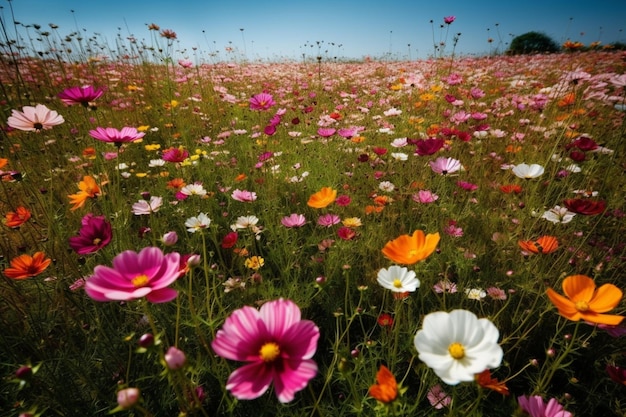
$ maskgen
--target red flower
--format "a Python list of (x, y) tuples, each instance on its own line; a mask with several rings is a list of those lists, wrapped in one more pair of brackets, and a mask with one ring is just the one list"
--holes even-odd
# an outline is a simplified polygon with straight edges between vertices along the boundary
[(230, 232), (224, 236), (221, 243), (221, 247), (225, 249), (232, 248), (237, 242), (238, 238), (238, 234), (235, 232)]
[(491, 377), (491, 373), (489, 369), (487, 369), (476, 376), (476, 381), (481, 387), (490, 389), (499, 393), (506, 396), (511, 394), (506, 386), (505, 382), (501, 382), (496, 379)]
[(416, 154), (420, 156), (425, 156), (434, 154), (438, 151), (444, 146), (445, 142), (443, 139), (430, 138), (428, 139), (419, 139), (416, 144)]
[(6, 219), (5, 220), (5, 226), (12, 228), (16, 228), (20, 226), (30, 219), (32, 213), (28, 209), (22, 206), (16, 208), (15, 212), (10, 212), (5, 215)]
[(597, 200), (578, 198), (573, 198), (564, 200), (564, 205), (571, 211), (578, 214), (585, 215), (595, 215), (600, 214), (604, 212), (606, 208), (606, 202), (601, 200)]
[(398, 386), (394, 376), (385, 365), (381, 365), (376, 376), (376, 383), (369, 388), (369, 394), (378, 401), (385, 403), (390, 403), (396, 399), (398, 395)]
[(351, 240), (355, 238), (356, 237), (356, 233), (353, 229), (344, 226), (344, 227), (339, 228), (337, 232), (338, 236), (343, 240)]
[(389, 327), (389, 328), (393, 326), (394, 320), (392, 316), (387, 313), (383, 313), (378, 317), (377, 322), (381, 327)]
[(21, 280), (41, 274), (51, 263), (51, 259), (45, 258), (45, 254), (42, 252), (36, 252), (32, 257), (28, 254), (24, 254), (10, 260), (11, 267), (5, 269), (4, 274), (9, 278), (17, 280)]
[(613, 381), (626, 386), (626, 368), (614, 365), (608, 364), (605, 369), (609, 376)]

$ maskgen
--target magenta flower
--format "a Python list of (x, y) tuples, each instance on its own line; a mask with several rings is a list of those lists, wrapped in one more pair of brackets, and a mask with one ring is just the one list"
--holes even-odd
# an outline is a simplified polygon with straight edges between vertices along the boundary
[(140, 139), (145, 136), (145, 132), (138, 132), (136, 128), (130, 127), (124, 127), (120, 130), (109, 127), (105, 128), (99, 127), (94, 130), (89, 131), (90, 136), (98, 140), (105, 142), (113, 143), (120, 147), (122, 143), (131, 142)]
[(74, 251), (80, 255), (84, 255), (94, 253), (106, 246), (110, 243), (112, 236), (112, 230), (111, 223), (106, 220), (104, 216), (95, 216), (91, 213), (83, 216), (81, 223), (81, 228), (78, 236), (69, 237), (69, 245)]
[(255, 192), (248, 191), (246, 190), (241, 190), (237, 189), (232, 192), (231, 196), (234, 200), (242, 202), (252, 202), (256, 200), (257, 196)]
[(66, 89), (62, 92), (57, 95), (58, 98), (67, 105), (81, 104), (85, 107), (89, 107), (90, 103), (94, 101), (103, 95), (104, 91), (102, 88), (95, 88), (92, 86), (89, 85), (85, 86), (81, 86), (71, 87)]
[(520, 396), (518, 399), (518, 403), (521, 409), (530, 415), (530, 417), (572, 417), (571, 413), (564, 410), (561, 404), (554, 398), (550, 399), (547, 404), (546, 404), (541, 396)]
[(145, 297), (149, 301), (155, 303), (161, 303), (173, 300), (177, 295), (177, 291), (168, 287), (180, 276), (180, 255), (175, 252), (164, 254), (158, 247), (147, 247), (137, 253), (129, 249), (117, 255), (113, 260), (113, 267), (99, 265), (95, 267), (93, 275), (86, 280), (85, 290), (90, 297), (97, 301), (128, 301)]
[(447, 16), (443, 18), (445, 24), (449, 24), (448, 25), (454, 22), (456, 18), (455, 16), (451, 15), (452, 16)]
[(169, 148), (163, 151), (160, 158), (168, 162), (178, 163), (182, 162), (189, 157), (189, 152), (181, 146), (177, 148)]
[(306, 222), (304, 215), (300, 214), (293, 213), (292, 215), (286, 216), (281, 219), (281, 224), (286, 227), (288, 228), (292, 228), (299, 227), (303, 226)]
[(454, 173), (460, 170), (462, 166), (459, 160), (453, 158), (447, 157), (439, 157), (434, 161), (430, 161), (429, 163), (433, 172), (443, 175)]
[(272, 382), (278, 399), (282, 404), (293, 400), (296, 392), (302, 390), (317, 373), (317, 364), (311, 359), (315, 353), (320, 333), (315, 323), (309, 320), (301, 320), (301, 311), (294, 302), (282, 299), (264, 303), (258, 310), (249, 306), (245, 306), (233, 312), (226, 320), (222, 328), (217, 333), (212, 343), (212, 347), (216, 354), (224, 358), (247, 363), (231, 373), (225, 387), (239, 400), (249, 400), (257, 398), (266, 392)]
[(253, 96), (249, 101), (249, 105), (251, 110), (259, 110), (264, 111), (269, 109), (276, 104), (271, 94), (265, 93), (260, 93)]
[(332, 128), (320, 128), (317, 130), (317, 134), (322, 137), (328, 137), (332, 136), (336, 133), (336, 129)]

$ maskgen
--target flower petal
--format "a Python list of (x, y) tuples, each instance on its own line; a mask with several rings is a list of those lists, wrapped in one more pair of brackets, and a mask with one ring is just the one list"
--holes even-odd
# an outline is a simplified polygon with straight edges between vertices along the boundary
[(226, 384), (226, 389), (230, 391), (232, 395), (241, 400), (249, 400), (257, 398), (266, 392), (272, 381), (272, 375), (271, 368), (266, 366), (264, 362), (260, 361), (245, 365), (232, 372)]
[(313, 360), (307, 359), (308, 360), (284, 361), (284, 368), (279, 371), (274, 367), (274, 386), (277, 398), (282, 403), (290, 402), (294, 399), (295, 393), (306, 387), (308, 383), (317, 373), (318, 369), (317, 365)]

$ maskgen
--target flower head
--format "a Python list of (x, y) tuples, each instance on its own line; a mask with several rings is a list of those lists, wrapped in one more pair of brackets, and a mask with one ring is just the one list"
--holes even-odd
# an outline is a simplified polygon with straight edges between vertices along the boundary
[(205, 213), (201, 213), (196, 217), (192, 217), (187, 219), (184, 224), (188, 232), (193, 233), (204, 229), (209, 227), (211, 220)]
[(301, 214), (293, 213), (292, 215), (286, 216), (281, 219), (281, 224), (286, 227), (289, 228), (301, 227), (302, 226), (306, 223), (306, 218)]
[(168, 162), (178, 163), (182, 162), (189, 157), (189, 152), (181, 146), (177, 148), (172, 147), (163, 151), (161, 155), (162, 159)]
[(51, 259), (45, 257), (44, 252), (37, 252), (32, 256), (27, 254), (23, 254), (9, 261), (11, 266), (3, 271), (5, 275), (9, 278), (17, 280), (21, 280), (41, 274), (51, 263)]
[(94, 178), (90, 176), (84, 176), (82, 181), (79, 182), (78, 186), (80, 191), (76, 194), (68, 195), (70, 202), (72, 206), (71, 210), (73, 211), (83, 206), (88, 198), (94, 198), (100, 195), (100, 189), (96, 182)]
[(448, 157), (439, 157), (434, 161), (430, 161), (429, 164), (433, 172), (443, 175), (451, 174), (456, 172), (463, 168), (460, 161), (456, 159)]
[(242, 202), (252, 202), (256, 200), (257, 196), (255, 192), (244, 190), (237, 189), (232, 192), (231, 196), (234, 200)]
[(383, 403), (389, 403), (395, 400), (398, 395), (398, 385), (394, 376), (386, 366), (381, 365), (376, 375), (376, 383), (370, 386), (369, 391), (370, 396)]
[(440, 384), (436, 384), (429, 389), (427, 394), (427, 398), (430, 404), (436, 409), (442, 409), (450, 405), (452, 401), (452, 399), (443, 389)]
[(18, 206), (13, 213), (13, 211), (6, 213), (4, 223), (8, 227), (13, 228), (17, 228), (26, 222), (31, 218), (31, 212), (27, 208), (22, 206)]
[(517, 177), (525, 179), (531, 179), (536, 178), (540, 176), (544, 173), (544, 169), (541, 165), (533, 164), (529, 165), (525, 163), (520, 164), (516, 165), (512, 168), (512, 171)]
[(67, 105), (80, 104), (87, 107), (94, 101), (103, 95), (104, 91), (102, 88), (95, 88), (90, 85), (85, 86), (77, 86), (68, 88), (56, 95), (60, 100)]
[(419, 354), (419, 358), (428, 366), (447, 384), (455, 385), (463, 381), (473, 381), (476, 375), (486, 369), (499, 366), (503, 356), (503, 350), (498, 344), (499, 331), (492, 322), (484, 318), (478, 319), (474, 313), (466, 310), (454, 310), (450, 312), (434, 312), (425, 316), (422, 329), (417, 332), (414, 338), (414, 344)]
[(568, 223), (572, 220), (576, 213), (570, 211), (565, 207), (561, 207), (557, 205), (556, 206), (543, 213), (541, 217), (542, 218), (551, 222), (555, 224), (560, 223), (564, 223), (562, 224)]
[(250, 109), (255, 110), (259, 110), (264, 111), (270, 109), (275, 103), (272, 95), (267, 93), (259, 93), (250, 98), (249, 103)]
[(606, 208), (606, 202), (602, 200), (596, 200), (585, 198), (574, 198), (570, 199), (565, 199), (564, 204), (568, 210), (577, 214), (586, 215), (595, 215), (600, 214), (604, 212)]
[(420, 286), (420, 282), (414, 271), (410, 271), (405, 267), (394, 265), (386, 269), (384, 268), (378, 271), (377, 282), (383, 287), (397, 293), (414, 292)]
[(163, 203), (163, 198), (159, 196), (151, 196), (149, 202), (144, 199), (140, 199), (131, 206), (133, 214), (138, 215), (149, 215), (155, 213), (159, 211)]
[(451, 16), (447, 16), (443, 18), (445, 24), (449, 24), (448, 25), (455, 21), (456, 17), (452, 15)]
[(518, 397), (518, 403), (521, 409), (527, 413), (531, 417), (570, 417), (573, 415), (569, 412), (564, 410), (561, 404), (559, 404), (557, 399), (551, 398), (546, 404), (541, 396), (536, 395), (534, 396), (522, 396)]
[(314, 208), (324, 208), (326, 207), (335, 201), (337, 194), (337, 190), (330, 187), (323, 187), (321, 190), (311, 195), (307, 203), (308, 206)]
[(65, 121), (63, 117), (59, 115), (56, 111), (48, 109), (45, 105), (39, 104), (35, 106), (23, 106), (22, 111), (12, 110), (12, 115), (8, 118), (7, 123), (12, 128), (24, 131), (38, 131), (50, 129), (54, 126), (61, 124)]
[(565, 278), (562, 284), (562, 286), (565, 297), (557, 293), (551, 288), (547, 288), (547, 295), (562, 316), (570, 320), (575, 321), (583, 320), (591, 323), (612, 325), (616, 325), (621, 323), (624, 317), (617, 315), (602, 314), (618, 306), (622, 296), (622, 292), (619, 288), (612, 284), (605, 284), (596, 289), (596, 285), (593, 279), (584, 275), (573, 275)]
[(495, 378), (492, 378), (490, 369), (485, 369), (484, 371), (476, 375), (476, 381), (478, 385), (484, 388), (490, 389), (499, 393), (506, 396), (510, 395), (508, 388), (504, 382), (499, 381)]
[(222, 328), (217, 333), (212, 343), (212, 348), (218, 356), (228, 359), (248, 363), (231, 373), (225, 386), (237, 399), (248, 400), (257, 398), (267, 391), (273, 381), (277, 399), (283, 404), (293, 400), (296, 392), (302, 390), (317, 373), (317, 364), (311, 359), (315, 353), (319, 336), (319, 329), (311, 320), (301, 320), (301, 311), (294, 302), (282, 299), (267, 302), (258, 309), (246, 306), (234, 311), (226, 320)]
[(112, 236), (112, 230), (111, 223), (106, 220), (105, 216), (95, 216), (90, 213), (83, 217), (78, 236), (69, 237), (69, 245), (74, 251), (80, 255), (90, 254), (96, 252), (110, 243)]
[(536, 240), (518, 241), (518, 245), (522, 248), (523, 251), (527, 253), (544, 254), (548, 254), (554, 252), (558, 247), (558, 241), (556, 237), (552, 236), (541, 236)]
[(93, 138), (104, 142), (113, 143), (119, 146), (123, 143), (133, 142), (144, 137), (146, 132), (139, 132), (135, 127), (124, 127), (120, 130), (110, 127), (105, 128), (101, 127), (98, 127), (94, 130), (90, 130), (89, 135)]
[(434, 252), (440, 239), (439, 233), (429, 234), (425, 235), (423, 231), (416, 229), (412, 235), (402, 235), (395, 239), (386, 243), (382, 251), (383, 255), (394, 262), (401, 264), (410, 265), (416, 263), (425, 259)]
[(91, 298), (97, 301), (129, 301), (145, 297), (149, 301), (153, 303), (161, 303), (173, 300), (177, 295), (177, 291), (169, 287), (180, 276), (180, 255), (175, 252), (164, 254), (158, 247), (147, 247), (138, 252), (127, 250), (117, 255), (112, 261), (113, 267), (99, 265), (95, 267), (93, 275), (86, 280), (85, 291)]

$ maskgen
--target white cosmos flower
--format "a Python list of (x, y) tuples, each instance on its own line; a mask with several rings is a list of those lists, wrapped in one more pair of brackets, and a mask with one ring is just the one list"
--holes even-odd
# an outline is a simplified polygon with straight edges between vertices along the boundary
[(463, 381), (474, 381), (475, 375), (487, 369), (498, 367), (501, 363), (503, 356), (503, 349), (498, 345), (499, 331), (492, 322), (484, 318), (479, 319), (474, 313), (466, 310), (457, 309), (450, 312), (436, 312), (426, 315), (424, 319), (422, 329), (417, 332), (414, 338), (414, 343), (419, 355), (419, 359), (434, 371), (436, 375), (449, 385), (455, 385)]
[(397, 161), (405, 161), (408, 159), (408, 155), (404, 153), (391, 153), (391, 157), (395, 159)]
[(241, 229), (252, 228), (256, 226), (259, 220), (256, 216), (252, 215), (247, 215), (249, 216), (242, 216), (238, 217), (235, 223), (236, 224), (231, 225), (231, 229), (234, 231), (238, 230), (236, 229)]
[(189, 233), (194, 233), (198, 231), (209, 227), (211, 220), (205, 213), (201, 213), (196, 217), (192, 217), (186, 220), (185, 224), (184, 224), (187, 229)]
[(405, 267), (394, 265), (387, 269), (383, 268), (378, 272), (377, 281), (381, 286), (394, 292), (402, 293), (407, 292), (413, 292), (420, 286), (420, 282), (414, 271), (410, 271)]
[(391, 192), (395, 189), (395, 185), (389, 181), (384, 181), (379, 184), (379, 189), (386, 192)]
[(542, 218), (556, 224), (557, 223), (568, 223), (572, 220), (576, 213), (570, 211), (565, 207), (561, 207), (557, 205), (555, 207), (544, 212), (541, 217)]
[(525, 163), (520, 164), (516, 165), (512, 168), (512, 171), (517, 177), (525, 179), (531, 179), (536, 178), (540, 176), (544, 173), (544, 169), (541, 165), (533, 164), (529, 165)]

